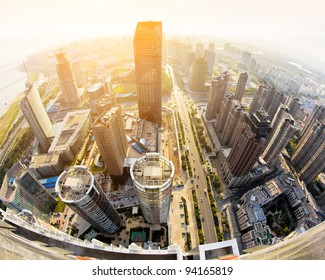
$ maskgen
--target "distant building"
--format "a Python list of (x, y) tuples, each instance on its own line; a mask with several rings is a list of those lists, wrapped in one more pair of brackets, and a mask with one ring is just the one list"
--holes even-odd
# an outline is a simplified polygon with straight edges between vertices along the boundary
[(161, 118), (162, 86), (162, 22), (157, 22), (150, 21), (146, 22), (138, 22), (134, 37), (134, 55), (135, 65), (136, 81), (138, 93), (138, 105), (140, 118), (156, 123), (160, 126), (161, 124)]
[(219, 114), (220, 108), (226, 91), (229, 78), (229, 73), (225, 72), (220, 75), (220, 76), (216, 77), (212, 80), (206, 110), (206, 120), (210, 120), (216, 117), (217, 114)]
[(252, 168), (264, 150), (267, 143), (266, 139), (271, 130), (270, 121), (266, 112), (262, 110), (258, 110), (255, 114), (252, 114), (246, 117), (242, 125), (240, 130), (237, 135), (227, 161), (227, 164), (232, 175), (237, 177), (246, 175)]
[(0, 198), (9, 208), (14, 209), (19, 212), (25, 209), (30, 211), (36, 216), (43, 219), (48, 221), (51, 213), (54, 209), (58, 201), (53, 197), (47, 191), (37, 179), (29, 172), (25, 166), (18, 162), (9, 169), (4, 178), (0, 191)]
[(205, 86), (207, 71), (207, 66), (208, 68), (207, 61), (202, 57), (198, 57), (194, 62), (192, 66), (192, 74), (190, 80), (190, 88), (192, 91), (201, 92), (205, 91)]
[(76, 155), (89, 132), (91, 122), (90, 119), (90, 109), (85, 109), (87, 110), (82, 110), (70, 112), (64, 118), (62, 126), (59, 132), (55, 136), (47, 153), (53, 153), (57, 152), (61, 153), (64, 161), (69, 162), (73, 161)]
[(235, 99), (241, 102), (243, 95), (246, 85), (248, 79), (248, 75), (245, 71), (245, 73), (241, 73), (239, 77), (236, 89), (235, 95)]
[(256, 59), (251, 59), (251, 61), (249, 67), (249, 71), (251, 72), (255, 72), (256, 67), (257, 63)]
[(61, 51), (61, 52), (56, 55), (57, 63), (58, 61), (56, 68), (58, 76), (62, 91), (62, 95), (66, 104), (69, 105), (77, 105), (79, 101), (78, 92), (78, 88), (76, 83), (76, 79), (72, 69), (71, 63), (70, 62), (67, 58), (65, 53)]
[(212, 75), (213, 71), (214, 64), (215, 60), (215, 51), (214, 53), (215, 45), (213, 43), (209, 43), (209, 46), (207, 50), (205, 50), (205, 54), (204, 57), (207, 62), (207, 73), (208, 75)]
[(71, 61), (71, 63), (72, 69), (75, 76), (78, 87), (80, 87), (88, 80), (86, 80), (84, 75), (83, 74), (81, 67), (80, 59), (78, 58), (76, 58)]
[(50, 146), (50, 142), (49, 137), (52, 128), (52, 124), (47, 114), (41, 99), (38, 91), (35, 85), (29, 85), (25, 92), (25, 94), (20, 103), (21, 109), (25, 118), (29, 125), (33, 133), (37, 140), (38, 140), (41, 152), (46, 152)]
[(102, 233), (114, 233), (121, 227), (122, 223), (121, 218), (108, 199), (102, 189), (93, 176), (84, 166), (75, 166), (68, 171), (64, 171), (57, 180), (55, 189), (62, 201), (75, 211), (85, 220)]
[(95, 83), (87, 88), (87, 92), (89, 99), (89, 107), (91, 111), (92, 114), (96, 114), (97, 109), (96, 102), (97, 100), (103, 96), (106, 92), (104, 85), (101, 83)]
[(242, 62), (244, 66), (245, 69), (249, 69), (249, 67), (251, 63), (251, 55), (252, 57), (251, 53), (244, 51), (242, 57)]
[(122, 111), (120, 107), (114, 107), (104, 112), (92, 125), (92, 130), (101, 155), (104, 162), (107, 170), (109, 174), (113, 181), (123, 174), (123, 167), (127, 152), (128, 146), (126, 136), (125, 127), (122, 114)]
[(143, 216), (150, 224), (156, 224), (167, 223), (172, 190), (172, 184), (175, 170), (172, 162), (161, 156), (157, 153), (148, 153), (143, 157), (136, 160), (132, 165), (130, 169), (130, 174), (139, 199)]
[(197, 43), (195, 46), (195, 55), (196, 59), (203, 58), (204, 56), (204, 45), (201, 43)]
[(298, 173), (298, 176), (307, 184), (311, 183), (319, 174), (325, 170), (325, 122), (321, 121), (315, 120), (313, 124), (309, 124), (310, 127), (308, 128), (301, 138), (291, 159), (293, 165)]

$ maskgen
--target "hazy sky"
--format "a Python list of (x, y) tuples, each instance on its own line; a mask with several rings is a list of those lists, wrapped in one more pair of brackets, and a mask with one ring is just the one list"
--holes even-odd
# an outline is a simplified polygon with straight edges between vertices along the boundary
[(325, 61), (325, 0), (230, 0), (91, 0), (0, 0), (0, 65), (10, 60), (67, 42), (83, 38), (95, 37), (99, 35), (126, 34), (133, 35), (137, 21), (158, 20), (163, 22), (163, 31), (167, 33), (203, 34), (208, 35), (239, 37), (243, 38), (247, 36), (276, 41), (285, 46), (290, 47), (294, 46), (319, 56)]

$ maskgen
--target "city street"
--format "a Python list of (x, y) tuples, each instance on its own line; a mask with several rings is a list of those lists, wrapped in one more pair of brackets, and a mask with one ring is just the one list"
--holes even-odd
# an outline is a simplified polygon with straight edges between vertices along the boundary
[(193, 174), (193, 178), (186, 176), (183, 181), (188, 191), (188, 194), (192, 205), (192, 199), (191, 192), (194, 188), (197, 193), (201, 215), (202, 226), (204, 231), (205, 243), (212, 243), (217, 241), (216, 231), (215, 227), (212, 213), (209, 200), (207, 195), (205, 191), (207, 184), (203, 167), (203, 164), (200, 160), (199, 154), (194, 140), (194, 135), (191, 126), (190, 118), (188, 114), (189, 110), (187, 107), (190, 101), (188, 97), (184, 95), (182, 91), (179, 87), (171, 67), (168, 67), (170, 72), (173, 83), (174, 89), (174, 101), (176, 105), (185, 130), (185, 146), (188, 146), (189, 152), (188, 157), (192, 168)]

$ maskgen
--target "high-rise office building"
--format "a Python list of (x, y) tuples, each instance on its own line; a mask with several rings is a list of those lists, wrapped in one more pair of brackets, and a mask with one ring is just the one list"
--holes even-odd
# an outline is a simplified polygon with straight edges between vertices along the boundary
[(301, 138), (291, 159), (294, 166), (297, 172), (299, 177), (307, 184), (313, 181), (321, 172), (325, 170), (325, 122), (323, 121), (314, 120), (314, 121), (306, 131)]
[(103, 83), (96, 83), (87, 88), (87, 92), (89, 99), (89, 107), (93, 115), (96, 115), (97, 111), (96, 101), (103, 96), (106, 92), (106, 90)]
[(190, 89), (193, 91), (199, 92), (203, 92), (205, 89), (205, 84), (207, 72), (207, 66), (208, 68), (207, 61), (202, 57), (198, 57), (194, 62), (192, 66), (192, 72), (190, 80)]
[(56, 69), (61, 87), (62, 91), (62, 95), (66, 104), (68, 105), (75, 106), (79, 101), (78, 93), (78, 89), (75, 76), (73, 72), (72, 67), (70, 62), (67, 58), (65, 53), (61, 51), (61, 52), (56, 55), (57, 63)]
[(9, 208), (13, 208), (19, 212), (25, 209), (31, 211), (34, 215), (47, 221), (50, 219), (50, 214), (54, 209), (57, 203), (57, 201), (45, 188), (28, 170), (24, 165), (19, 162), (10, 168), (6, 174), (1, 187), (0, 192), (0, 198)]
[(232, 103), (233, 98), (234, 100), (234, 95), (230, 92), (228, 92), (223, 99), (220, 109), (220, 113), (219, 113), (217, 121), (216, 131), (219, 136), (219, 140), (221, 137), (220, 137), (225, 127), (225, 125), (227, 121), (228, 116), (230, 112), (230, 108)]
[(35, 85), (29, 85), (25, 92), (25, 94), (20, 103), (21, 109), (25, 118), (27, 121), (34, 135), (38, 140), (41, 152), (46, 153), (50, 146), (50, 142), (49, 138), (48, 138), (52, 128), (52, 124), (48, 116), (41, 99), (38, 91)]
[(92, 130), (102, 158), (105, 164), (107, 170), (109, 174), (113, 181), (118, 180), (123, 173), (123, 167), (128, 147), (122, 113), (121, 107), (114, 107), (104, 112), (94, 123), (92, 127)]
[(268, 144), (261, 157), (265, 160), (270, 167), (274, 166), (280, 154), (287, 144), (297, 129), (294, 123), (292, 116), (288, 113), (281, 118), (280, 122), (276, 126), (272, 128), (272, 136), (270, 139)]
[(134, 37), (134, 53), (135, 67), (136, 81), (138, 93), (138, 105), (140, 118), (145, 119), (161, 126), (161, 119), (162, 87), (161, 89), (162, 77), (162, 23), (149, 21), (150, 22), (138, 22)]
[(248, 79), (248, 75), (245, 71), (245, 73), (241, 73), (239, 77), (236, 89), (235, 95), (235, 99), (241, 101), (243, 96), (243, 95), (246, 85)]
[(308, 130), (312, 128), (316, 120), (323, 122), (325, 119), (325, 107), (322, 105), (315, 105), (314, 109), (313, 110), (309, 116), (301, 132), (301, 136), (300, 134), (301, 140), (304, 136), (308, 131)]
[(243, 54), (242, 58), (242, 62), (244, 66), (245, 69), (249, 69), (249, 68), (251, 61), (251, 57), (252, 57), (251, 53), (244, 51)]
[(75, 166), (68, 171), (64, 171), (59, 177), (56, 183), (55, 189), (62, 201), (66, 204), (94, 227), (102, 233), (114, 233), (121, 227), (122, 223), (121, 218), (110, 202), (100, 186), (92, 174), (84, 166)]
[(220, 108), (226, 91), (229, 78), (229, 73), (225, 72), (220, 75), (216, 77), (212, 80), (206, 110), (206, 119), (209, 120), (214, 119), (218, 113), (219, 115)]
[(157, 153), (147, 153), (144, 157), (137, 159), (132, 165), (130, 169), (130, 174), (138, 196), (143, 216), (150, 224), (156, 224), (167, 223), (167, 222), (172, 190), (172, 185), (174, 174), (174, 166), (172, 162), (161, 156)]
[(251, 59), (251, 61), (249, 67), (249, 71), (251, 72), (255, 72), (257, 63), (256, 59)]
[(271, 130), (270, 123), (271, 123), (266, 112), (264, 110), (260, 110), (255, 113), (251, 114), (245, 118), (240, 130), (237, 135), (230, 153), (227, 159), (227, 164), (230, 171), (234, 176), (239, 177), (248, 174), (264, 150), (267, 142), (266, 138)]
[(214, 64), (215, 60), (215, 51), (214, 53), (215, 45), (213, 43), (209, 43), (208, 49), (206, 50), (205, 51), (205, 57), (204, 55), (206, 62), (207, 60), (207, 73), (208, 75), (212, 75), (213, 71)]
[(204, 56), (204, 45), (201, 43), (197, 43), (195, 46), (195, 53), (196, 59), (201, 58), (205, 57)]

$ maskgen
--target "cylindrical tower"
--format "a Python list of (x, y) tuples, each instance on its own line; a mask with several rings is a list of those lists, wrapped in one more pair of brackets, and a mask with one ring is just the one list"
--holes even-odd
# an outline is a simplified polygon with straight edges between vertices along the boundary
[(131, 165), (130, 172), (132, 180), (139, 198), (141, 209), (144, 217), (149, 223), (156, 224), (167, 223), (170, 202), (172, 189), (172, 185), (174, 174), (174, 166), (172, 162), (161, 156), (157, 153), (146, 153), (145, 156), (138, 159)]
[(75, 166), (68, 171), (64, 171), (59, 177), (56, 183), (55, 189), (62, 201), (75, 211), (83, 218), (102, 233), (115, 233), (121, 226), (122, 222), (121, 218), (104, 193), (102, 189), (93, 176), (84, 166)]

